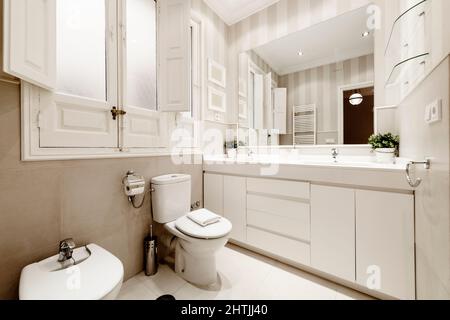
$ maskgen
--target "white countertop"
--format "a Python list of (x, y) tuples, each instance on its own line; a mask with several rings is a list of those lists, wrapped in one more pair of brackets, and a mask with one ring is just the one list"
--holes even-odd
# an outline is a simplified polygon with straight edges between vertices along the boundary
[(354, 156), (339, 157), (335, 160), (330, 156), (299, 156), (291, 157), (272, 155), (258, 155), (254, 156), (239, 156), (236, 158), (229, 158), (226, 156), (204, 156), (204, 162), (208, 164), (253, 164), (269, 165), (273, 164), (321, 167), (336, 168), (359, 169), (363, 168), (368, 169), (390, 171), (404, 171), (409, 160), (402, 158), (396, 158), (395, 163), (387, 164), (377, 163), (374, 157)]
[(405, 171), (409, 159), (397, 158), (393, 164), (382, 164), (376, 162), (375, 157), (359, 156), (339, 156), (336, 163), (331, 156), (308, 156), (304, 155), (298, 156), (261, 155), (245, 156), (240, 155), (236, 158), (229, 158), (225, 156), (204, 156), (204, 171), (224, 174), (267, 178), (273, 178), (297, 180), (324, 183), (337, 184), (394, 190), (412, 191), (406, 180)]

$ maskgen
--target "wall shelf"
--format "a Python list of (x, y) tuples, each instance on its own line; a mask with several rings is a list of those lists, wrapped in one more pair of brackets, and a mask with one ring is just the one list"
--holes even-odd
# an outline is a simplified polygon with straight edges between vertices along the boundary
[(390, 74), (386, 83), (386, 86), (397, 85), (400, 80), (404, 80), (406, 82), (413, 82), (421, 76), (419, 75), (424, 73), (425, 67), (429, 53), (423, 53), (410, 58), (404, 60), (395, 65), (392, 70)]
[[(404, 40), (413, 40), (416, 36), (416, 32), (418, 27), (423, 25), (423, 19), (429, 9), (430, 0), (422, 0), (405, 11), (403, 12), (395, 19), (391, 29), (390, 35), (385, 49), (385, 56), (388, 56), (389, 51), (391, 51), (392, 46), (397, 46), (400, 39)], [(404, 28), (406, 24), (408, 28)]]

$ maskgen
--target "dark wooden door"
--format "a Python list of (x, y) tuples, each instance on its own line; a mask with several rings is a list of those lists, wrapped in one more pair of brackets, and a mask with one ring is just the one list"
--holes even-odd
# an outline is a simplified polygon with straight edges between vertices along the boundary
[[(374, 87), (355, 90), (344, 91), (344, 144), (367, 144), (369, 138), (374, 132)], [(360, 93), (363, 97), (363, 102), (357, 106), (350, 104), (349, 100), (350, 96), (355, 93)]]

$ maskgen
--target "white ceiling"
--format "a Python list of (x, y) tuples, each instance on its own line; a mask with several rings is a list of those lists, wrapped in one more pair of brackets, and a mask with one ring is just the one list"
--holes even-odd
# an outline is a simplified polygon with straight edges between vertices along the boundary
[(279, 0), (204, 0), (207, 5), (226, 23), (230, 26), (260, 11), (266, 8), (275, 3), (279, 2)]
[[(316, 25), (305, 30), (301, 31), (254, 49), (255, 52), (263, 59), (280, 75), (284, 75), (299, 71), (358, 57), (369, 54), (374, 53), (374, 41), (373, 34), (365, 38), (362, 37), (362, 33), (368, 30), (366, 25), (367, 17), (366, 8), (361, 8)], [(299, 50), (303, 52), (303, 56), (298, 55)]]

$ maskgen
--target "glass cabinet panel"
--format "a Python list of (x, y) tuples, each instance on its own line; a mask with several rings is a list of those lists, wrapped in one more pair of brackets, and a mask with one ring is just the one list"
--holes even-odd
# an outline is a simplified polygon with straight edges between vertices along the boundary
[(126, 0), (126, 7), (127, 24), (126, 47), (126, 105), (151, 110), (157, 110), (157, 87), (156, 36), (157, 32), (156, 15), (156, 2), (153, 0)]
[(65, 0), (63, 1), (57, 1), (57, 89), (58, 93), (66, 94), (103, 101), (105, 101), (107, 93), (106, 58), (106, 4), (105, 0)]

